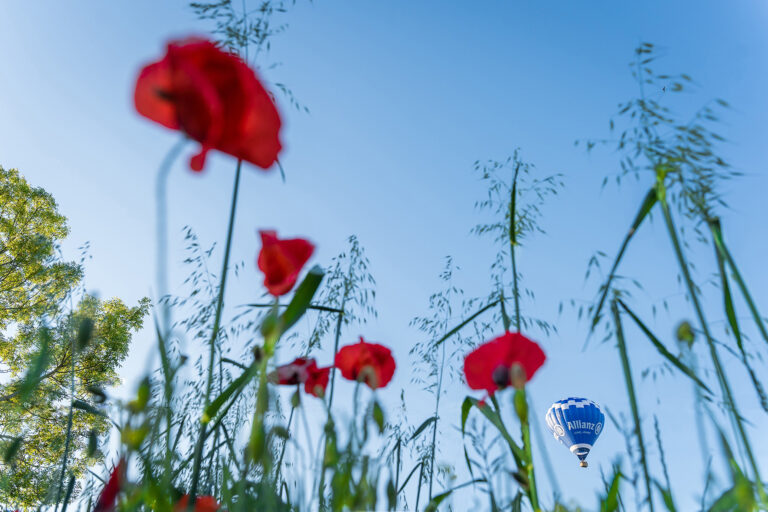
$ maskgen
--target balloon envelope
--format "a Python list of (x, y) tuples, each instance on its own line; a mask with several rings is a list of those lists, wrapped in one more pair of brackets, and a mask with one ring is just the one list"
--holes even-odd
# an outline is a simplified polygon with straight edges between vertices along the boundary
[(587, 467), (586, 458), (603, 429), (605, 417), (598, 404), (585, 398), (569, 397), (569, 398), (555, 402), (549, 409), (546, 415), (546, 423), (555, 438), (561, 442), (580, 459), (582, 467)]

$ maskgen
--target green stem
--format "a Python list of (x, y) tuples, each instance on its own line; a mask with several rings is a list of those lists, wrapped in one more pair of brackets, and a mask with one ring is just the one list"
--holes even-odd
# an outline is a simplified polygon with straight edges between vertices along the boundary
[[(350, 282), (352, 271), (352, 261), (350, 260), (348, 271), (344, 285), (344, 291), (341, 302), (337, 319), (337, 323), (335, 332), (334, 349), (333, 353), (334, 359), (338, 352), (342, 325), (343, 321), (344, 312), (350, 289)], [(331, 371), (330, 389), (328, 403), (328, 410), (330, 411), (332, 406), (334, 394), (336, 369), (332, 366)]]
[(523, 448), (526, 457), (525, 464), (526, 473), (528, 481), (528, 494), (531, 504), (532, 509), (536, 512), (540, 511), (539, 501), (535, 475), (529, 422), (528, 415), (527, 397), (524, 390), (519, 390), (515, 393), (521, 393), (525, 404), (525, 412), (518, 415), (520, 420), (523, 444)]
[(436, 391), (436, 395), (433, 428), (430, 455), (429, 498), (431, 502), (433, 495), (434, 463), (435, 463), (436, 449), (436, 443), (437, 427), (439, 419), (439, 407), (443, 378), (446, 353), (446, 346), (444, 343), (442, 346), (441, 366), (439, 371), (438, 384)]
[(517, 184), (518, 175), (520, 167), (520, 163), (518, 163), (515, 168), (511, 193), (509, 211), (510, 220), (509, 231), (511, 267), (513, 275), (513, 290), (515, 313), (515, 328), (519, 333), (521, 329), (521, 315), (520, 310), (518, 276), (516, 262), (515, 248), (517, 244), (516, 231), (516, 206)]
[(544, 437), (538, 421), (538, 418), (532, 404), (533, 400), (527, 390), (526, 393), (530, 399), (528, 404), (535, 437), (539, 451), (542, 455), (546, 471), (554, 493), (556, 497), (559, 497), (561, 493), (558, 481), (556, 477), (555, 472), (548, 454), (547, 447), (543, 441)]
[[(228, 267), (230, 256), (237, 201), (242, 165), (242, 160), (238, 160), (236, 168), (227, 235), (218, 295), (212, 333), (209, 342), (209, 363), (206, 384), (205, 404), (203, 410), (207, 408), (210, 403), (210, 397), (212, 388), (215, 353), (215, 343), (218, 337), (220, 327), (226, 284)], [(195, 450), (189, 501), (187, 511), (194, 512), (198, 488), (203, 450), (205, 444), (207, 423), (201, 422), (199, 436)]]
[(168, 294), (168, 244), (167, 183), (171, 168), (187, 140), (183, 137), (173, 145), (164, 158), (159, 169), (156, 180), (156, 216), (157, 220), (156, 229), (156, 278), (157, 292), (160, 309), (160, 324), (157, 329), (158, 342), (163, 371), (164, 383), (164, 403), (166, 426), (166, 449), (164, 465), (165, 469), (163, 474), (164, 486), (168, 486), (170, 482), (172, 459), (171, 441), (172, 423), (172, 412), (171, 403), (173, 390), (172, 385), (173, 376), (170, 366), (166, 342), (170, 331), (171, 316), (168, 302), (163, 300)]
[[(287, 438), (283, 443), (277, 466), (275, 480), (278, 486), (280, 485), (280, 482), (282, 466), (288, 442)], [(290, 431), (295, 411), (295, 407), (292, 407), (291, 410), (286, 428), (289, 433)]]
[(722, 256), (728, 263), (732, 271), (733, 277), (744, 297), (746, 303), (764, 340), (768, 343), (768, 332), (761, 316), (735, 263), (729, 251), (723, 242), (722, 230), (720, 226), (719, 219), (708, 219), (708, 223), (718, 250)]
[[(171, 168), (181, 151), (187, 139), (184, 137), (173, 145), (164, 158), (159, 169), (156, 180), (156, 216), (157, 220), (156, 229), (156, 277), (158, 300), (162, 301), (168, 294), (168, 232), (167, 197), (167, 181)], [(167, 302), (161, 302), (160, 313), (163, 338), (167, 336), (170, 326), (170, 309)]]
[(651, 512), (654, 510), (653, 503), (653, 497), (651, 491), (651, 481), (648, 468), (644, 442), (636, 396), (631, 370), (627, 353), (624, 335), (619, 311), (616, 299), (611, 301), (611, 306), (616, 332), (616, 336), (624, 375), (632, 413), (633, 419), (635, 426), (635, 431), (638, 441), (641, 462), (647, 495), (647, 499)]
[(418, 483), (416, 501), (415, 508), (415, 512), (419, 512), (419, 505), (421, 490), (421, 483), (423, 480), (424, 466), (425, 465), (421, 464)]
[(663, 181), (663, 176), (658, 176), (657, 190), (665, 221), (686, 286), (702, 331), (707, 341), (711, 357), (722, 392), (727, 405), (730, 410), (737, 431), (748, 458), (753, 474), (760, 499), (764, 504), (768, 504), (768, 500), (756, 461), (731, 389), (719, 358), (714, 340), (711, 334), (698, 298), (696, 288), (690, 275), (689, 268), (682, 249), (666, 198), (666, 191)]
[(72, 435), (74, 403), (75, 397), (75, 361), (76, 353), (75, 336), (72, 336), (71, 351), (71, 364), (70, 387), (71, 396), (70, 399), (70, 406), (68, 416), (65, 447), (60, 475), (56, 501), (55, 511), (57, 511), (63, 489), (66, 470), (69, 454)]

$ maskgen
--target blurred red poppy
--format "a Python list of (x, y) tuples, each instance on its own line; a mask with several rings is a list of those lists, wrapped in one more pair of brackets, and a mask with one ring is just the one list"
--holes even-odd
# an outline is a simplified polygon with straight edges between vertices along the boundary
[(342, 347), (335, 356), (335, 366), (340, 370), (343, 377), (349, 380), (359, 380), (366, 383), (370, 388), (375, 389), (385, 387), (393, 377), (396, 365), (389, 348), (379, 344), (365, 342), (361, 335), (359, 343)]
[(313, 365), (310, 369), (306, 382), (305, 380), (305, 392), (313, 395), (319, 398), (323, 397), (329, 381), (331, 367), (318, 367)]
[(506, 332), (505, 334), (481, 345), (465, 357), (464, 366), (464, 372), (468, 386), (473, 389), (484, 389), (492, 396), (497, 390), (513, 385), (521, 388), (545, 362), (546, 356), (538, 344), (519, 333)]
[(302, 269), (313, 253), (315, 247), (305, 239), (279, 239), (274, 231), (260, 231), (262, 242), (262, 248), (258, 256), (257, 265), (265, 275), (264, 285), (273, 296), (280, 296), (289, 292), (293, 288)]
[[(193, 510), (196, 512), (215, 512), (219, 511), (221, 507), (215, 499), (211, 496), (197, 496)], [(184, 495), (177, 503), (175, 509), (176, 512), (185, 512), (187, 508), (189, 500), (189, 495)]]
[(92, 512), (110, 512), (114, 510), (116, 505), (117, 497), (121, 489), (121, 485), (124, 477), (125, 469), (125, 460), (121, 458), (118, 463), (113, 469), (108, 480), (103, 489)]
[(169, 42), (165, 57), (143, 68), (138, 77), (134, 95), (135, 107), (140, 114), (168, 128), (181, 131), (201, 144), (201, 151), (191, 159), (190, 167), (197, 172), (203, 169), (207, 152), (213, 148), (266, 169), (274, 163), (281, 148), (278, 134), (281, 126), (280, 117), (270, 95), (263, 86), (252, 69), (236, 55), (223, 51), (210, 41), (195, 38)]
[(291, 363), (279, 366), (269, 376), (272, 382), (283, 385), (293, 385), (304, 384), (306, 393), (319, 397), (323, 397), (329, 381), (330, 367), (326, 367), (322, 368), (317, 366), (315, 359), (297, 358)]
[(293, 362), (279, 366), (269, 376), (272, 382), (283, 385), (295, 385), (306, 382), (309, 372), (310, 365), (316, 367), (315, 359), (297, 358)]

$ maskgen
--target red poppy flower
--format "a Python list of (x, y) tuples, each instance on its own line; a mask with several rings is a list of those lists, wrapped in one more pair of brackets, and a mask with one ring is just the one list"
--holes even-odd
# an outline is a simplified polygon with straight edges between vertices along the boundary
[(492, 395), (498, 390), (514, 384), (519, 387), (532, 378), (535, 373), (544, 363), (546, 356), (538, 344), (519, 333), (506, 332), (505, 334), (481, 345), (465, 357), (464, 372), (468, 386), (473, 389), (483, 389)]
[[(215, 512), (219, 511), (221, 507), (215, 499), (211, 496), (197, 496), (193, 510), (196, 512)], [(177, 503), (175, 509), (176, 512), (186, 512), (189, 499), (189, 495), (184, 495)]]
[(289, 292), (295, 284), (302, 269), (313, 253), (315, 247), (305, 239), (279, 239), (274, 231), (260, 231), (262, 242), (262, 248), (259, 254), (257, 262), (259, 268), (265, 275), (264, 285), (273, 296), (280, 296)]
[(165, 58), (143, 67), (137, 80), (134, 97), (135, 106), (139, 114), (171, 129), (179, 130), (201, 144), (201, 150), (189, 163), (194, 171), (202, 170), (207, 152), (213, 148), (266, 169), (274, 163), (281, 148), (278, 136), (281, 120), (272, 99), (251, 68), (238, 56), (221, 50), (211, 42), (200, 38), (169, 42)]
[(313, 395), (319, 398), (323, 397), (329, 381), (331, 367), (319, 367), (315, 366), (313, 361), (313, 366), (311, 367), (306, 381), (305, 382), (305, 392)]
[(343, 377), (349, 380), (360, 380), (366, 383), (370, 388), (375, 389), (385, 387), (391, 380), (395, 371), (396, 365), (389, 348), (379, 344), (365, 342), (361, 335), (359, 343), (342, 347), (335, 356), (335, 366), (340, 370)]
[(120, 492), (125, 470), (125, 460), (121, 458), (118, 463), (113, 469), (108, 480), (101, 493), (92, 512), (109, 512), (114, 510), (119, 492)]
[(297, 358), (291, 363), (279, 366), (269, 376), (272, 382), (283, 385), (295, 385), (306, 382), (309, 372), (310, 365), (316, 368), (316, 364), (314, 359)]
[(270, 375), (270, 380), (278, 384), (285, 385), (297, 385), (303, 383), (305, 386), (305, 392), (313, 395), (317, 397), (323, 397), (329, 381), (330, 367), (321, 368), (317, 366), (315, 359), (296, 358), (292, 363), (279, 366)]

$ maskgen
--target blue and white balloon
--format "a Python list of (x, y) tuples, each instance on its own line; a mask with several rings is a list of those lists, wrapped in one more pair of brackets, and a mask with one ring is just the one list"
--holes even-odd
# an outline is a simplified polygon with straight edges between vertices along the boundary
[(546, 415), (546, 423), (554, 437), (571, 450), (580, 460), (580, 467), (587, 467), (586, 458), (604, 427), (605, 417), (598, 404), (585, 398), (569, 397), (569, 398), (555, 402), (549, 409)]

